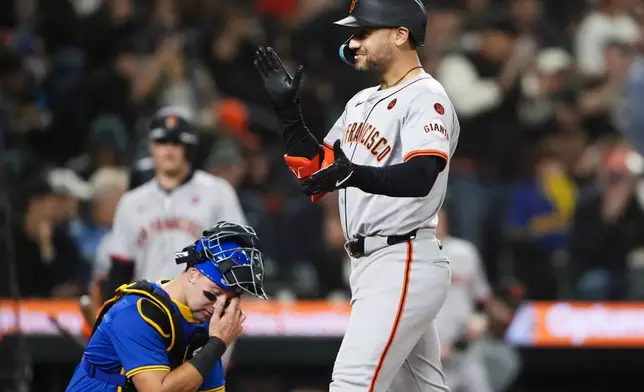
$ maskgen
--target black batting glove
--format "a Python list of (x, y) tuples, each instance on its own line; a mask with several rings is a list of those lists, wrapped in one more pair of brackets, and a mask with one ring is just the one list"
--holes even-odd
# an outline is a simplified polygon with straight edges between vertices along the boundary
[(298, 66), (293, 77), (288, 72), (283, 65), (279, 57), (271, 47), (260, 46), (255, 53), (254, 63), (263, 79), (265, 87), (272, 102), (276, 108), (280, 108), (289, 106), (295, 103), (302, 78), (303, 72), (303, 66)]
[(342, 150), (340, 140), (336, 140), (333, 147), (334, 153), (334, 161), (332, 165), (313, 174), (300, 182), (303, 191), (305, 195), (309, 196), (320, 193), (331, 192), (337, 189), (343, 189), (350, 185), (350, 180), (354, 172), (356, 166), (348, 159)]

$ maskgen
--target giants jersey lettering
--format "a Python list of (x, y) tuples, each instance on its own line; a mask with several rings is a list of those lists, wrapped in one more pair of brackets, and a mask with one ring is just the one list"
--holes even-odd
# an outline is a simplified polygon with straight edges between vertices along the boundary
[(234, 189), (224, 180), (201, 171), (196, 171), (191, 179), (171, 192), (162, 190), (155, 179), (126, 193), (121, 199), (117, 208), (111, 237), (107, 246), (110, 256), (122, 261), (135, 263), (135, 279), (146, 279), (151, 281), (172, 278), (186, 267), (175, 264), (174, 253), (197, 240), (201, 235), (203, 230), (222, 220), (229, 221), (240, 224), (247, 224)]
[(456, 150), (460, 131), (460, 125), (454, 109), (441, 84), (425, 72), (416, 77), (402, 84), (383, 90), (373, 87), (359, 92), (348, 102), (343, 113), (325, 138), (324, 143), (331, 147), (336, 140), (341, 140), (343, 150), (352, 162), (362, 165), (379, 166), (399, 164), (418, 156), (429, 155), (439, 156), (447, 161), (446, 167), (439, 175), (429, 195), (415, 198), (395, 198), (379, 195), (368, 194), (356, 188), (347, 188), (339, 192), (340, 215), (347, 239), (351, 239), (358, 235), (400, 235), (419, 228), (436, 227), (437, 213), (444, 200), (449, 170), (449, 160)]

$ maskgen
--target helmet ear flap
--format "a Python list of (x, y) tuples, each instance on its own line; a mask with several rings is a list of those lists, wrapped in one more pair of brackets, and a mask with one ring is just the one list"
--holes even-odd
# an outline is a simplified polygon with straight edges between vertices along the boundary
[(353, 37), (353, 35), (348, 39), (340, 46), (339, 51), (339, 56), (344, 63), (348, 65), (353, 67), (355, 64), (355, 51), (350, 48), (349, 45), (350, 42)]

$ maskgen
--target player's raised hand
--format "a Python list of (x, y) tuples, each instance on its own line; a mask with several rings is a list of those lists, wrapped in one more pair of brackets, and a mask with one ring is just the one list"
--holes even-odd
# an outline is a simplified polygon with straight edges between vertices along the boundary
[(226, 307), (227, 298), (223, 295), (218, 297), (213, 307), (213, 312), (209, 326), (209, 336), (213, 336), (222, 340), (228, 348), (232, 343), (243, 330), (242, 325), (246, 318), (240, 307), (240, 297), (235, 297), (230, 300), (230, 304)]
[(345, 188), (350, 185), (350, 180), (355, 170), (355, 166), (346, 156), (342, 150), (340, 140), (337, 140), (334, 145), (334, 162), (329, 166), (313, 174), (300, 182), (302, 188), (305, 195), (309, 196), (320, 193), (331, 192), (337, 189)]
[(283, 107), (294, 103), (297, 96), (303, 73), (303, 66), (300, 65), (296, 70), (294, 76), (290, 75), (283, 65), (279, 57), (271, 47), (260, 46), (255, 53), (254, 63), (263, 79), (265, 87), (271, 100), (276, 107)]

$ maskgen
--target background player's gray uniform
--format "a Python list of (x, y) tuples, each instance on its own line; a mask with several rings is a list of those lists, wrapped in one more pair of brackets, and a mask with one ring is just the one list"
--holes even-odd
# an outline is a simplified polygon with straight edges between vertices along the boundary
[(444, 305), (436, 319), (436, 323), (442, 346), (452, 348), (450, 358), (442, 362), (448, 385), (453, 392), (492, 392), (481, 353), (473, 341), (463, 350), (454, 347), (455, 343), (465, 335), (469, 323), (475, 312), (475, 305), (477, 301), (484, 301), (491, 297), (491, 290), (477, 250), (472, 243), (458, 238), (448, 237), (442, 241), (443, 247), (449, 258), (452, 275), (452, 283)]
[(175, 264), (174, 253), (200, 238), (203, 230), (223, 220), (246, 225), (246, 220), (234, 189), (224, 180), (197, 169), (189, 180), (170, 192), (162, 189), (154, 179), (126, 193), (121, 199), (117, 208), (111, 238), (109, 242), (109, 253), (111, 257), (121, 261), (135, 263), (135, 279), (146, 279), (152, 281), (173, 278), (186, 267)]
[[(339, 190), (340, 216), (346, 239), (350, 240), (359, 235), (365, 235), (365, 256), (353, 260), (350, 281), (352, 292), (352, 311), (348, 327), (334, 367), (330, 392), (384, 392), (447, 391), (439, 357), (439, 342), (433, 320), (444, 302), (450, 282), (450, 271), (447, 257), (435, 236), (437, 213), (445, 197), (449, 168), (449, 162), (437, 179), (428, 197), (398, 198), (368, 194), (356, 188)], [(405, 82), (381, 91), (376, 87), (361, 91), (348, 102), (344, 112), (325, 139), (325, 144), (332, 145), (339, 139), (348, 158), (356, 164), (378, 166), (398, 164), (420, 155), (438, 155), (448, 160), (455, 152), (460, 129), (458, 119), (442, 86), (428, 74), (424, 73)], [(386, 247), (386, 236), (406, 234), (418, 228), (416, 239)]]

